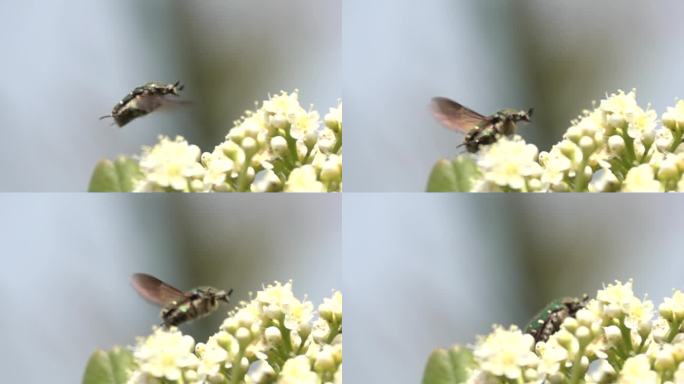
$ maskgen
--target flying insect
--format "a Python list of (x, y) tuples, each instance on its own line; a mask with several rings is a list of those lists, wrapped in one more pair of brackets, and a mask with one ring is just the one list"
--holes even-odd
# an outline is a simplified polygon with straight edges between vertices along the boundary
[(569, 317), (574, 317), (578, 311), (586, 307), (589, 299), (587, 295), (584, 295), (580, 298), (574, 298), (568, 297), (554, 300), (546, 306), (529, 322), (524, 331), (533, 336), (536, 342), (547, 341), (551, 335), (559, 330), (564, 320)]
[(526, 110), (503, 109), (490, 116), (484, 116), (450, 99), (441, 97), (432, 98), (432, 111), (434, 116), (447, 128), (461, 132), (465, 134), (464, 141), (460, 146), (465, 146), (467, 151), (471, 153), (477, 153), (481, 146), (488, 145), (495, 143), (500, 136), (509, 136), (514, 134), (516, 129), (516, 124), (521, 121), (529, 122), (533, 113), (533, 109)]
[(171, 100), (167, 96), (179, 96), (179, 92), (183, 90), (184, 86), (178, 82), (170, 84), (151, 82), (135, 88), (114, 106), (110, 115), (101, 116), (100, 120), (107, 118), (113, 118), (115, 124), (121, 128), (136, 118), (144, 116), (156, 110), (163, 105), (181, 101), (177, 100)]
[(163, 322), (162, 326), (168, 327), (175, 326), (206, 316), (217, 310), (221, 302), (229, 303), (230, 296), (233, 290), (225, 291), (210, 287), (200, 287), (184, 292), (150, 275), (142, 273), (137, 273), (132, 276), (131, 281), (133, 288), (145, 299), (162, 307), (161, 316)]

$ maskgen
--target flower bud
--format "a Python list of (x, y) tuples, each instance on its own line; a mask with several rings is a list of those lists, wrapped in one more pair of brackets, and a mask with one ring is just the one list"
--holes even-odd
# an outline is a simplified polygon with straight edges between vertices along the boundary
[(565, 329), (569, 332), (574, 334), (577, 329), (579, 325), (579, 324), (576, 318), (569, 317), (564, 320), (562, 325), (564, 329)]
[(272, 151), (277, 155), (281, 157), (285, 157), (287, 155), (288, 151), (288, 147), (286, 139), (282, 136), (276, 136), (271, 139), (270, 143)]
[(247, 328), (241, 327), (236, 331), (236, 332), (235, 336), (238, 341), (239, 344), (241, 349), (244, 350), (247, 345), (251, 342), (252, 337), (251, 333)]
[(277, 129), (288, 130), (290, 127), (290, 122), (285, 116), (281, 115), (275, 115), (277, 116), (273, 116), (270, 120), (270, 123), (273, 127)]
[(341, 166), (336, 159), (329, 159), (324, 163), (319, 176), (320, 180), (325, 182), (340, 181), (342, 180), (342, 171)]
[(620, 343), (622, 339), (622, 335), (620, 330), (619, 327), (615, 326), (609, 326), (604, 328), (604, 333), (607, 340), (610, 345), (616, 345)]
[(671, 303), (667, 302), (666, 302), (660, 304), (658, 308), (660, 316), (669, 322), (672, 322), (674, 319), (673, 309)]
[(567, 129), (567, 130), (564, 136), (564, 137), (572, 142), (577, 143), (583, 137), (582, 133), (582, 129), (576, 126), (572, 126)]
[(282, 339), (282, 336), (280, 331), (277, 327), (271, 326), (264, 331), (264, 336), (266, 340), (270, 345), (274, 345), (280, 343)]
[(678, 180), (680, 176), (679, 174), (679, 170), (677, 166), (677, 160), (674, 156), (670, 155), (665, 157), (659, 164), (659, 169), (657, 175), (658, 180), (663, 181), (674, 180)]
[(323, 348), (318, 354), (314, 363), (314, 369), (318, 372), (328, 371), (331, 372), (336, 369), (335, 359), (332, 355), (330, 348)]
[(609, 137), (608, 142), (608, 147), (612, 153), (619, 155), (624, 151), (625, 147), (625, 143), (623, 138), (619, 135), (613, 135)]
[(655, 370), (660, 372), (674, 369), (675, 365), (674, 359), (671, 353), (667, 350), (664, 349), (657, 352), (655, 357), (654, 366)]
[(637, 330), (639, 335), (642, 339), (647, 339), (648, 335), (651, 333), (652, 327), (652, 323), (649, 321), (641, 321), (643, 322), (639, 322)]
[(576, 331), (575, 334), (577, 338), (581, 345), (585, 346), (591, 342), (593, 338), (591, 332), (588, 328), (584, 326), (580, 326)]
[(318, 140), (318, 132), (314, 130), (310, 130), (305, 134), (304, 138), (304, 142), (307, 148), (310, 149), (314, 147)]
[(241, 145), (247, 157), (250, 157), (255, 154), (258, 149), (258, 147), (257, 143), (255, 139), (251, 137), (246, 137), (242, 140)]

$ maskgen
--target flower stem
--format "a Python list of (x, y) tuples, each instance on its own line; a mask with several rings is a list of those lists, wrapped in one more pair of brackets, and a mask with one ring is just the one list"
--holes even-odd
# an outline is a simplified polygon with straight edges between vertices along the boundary
[(581, 360), (584, 354), (585, 346), (581, 345), (579, 350), (573, 362), (572, 373), (569, 384), (577, 384), (580, 382), (582, 375), (584, 371), (581, 366)]
[(251, 164), (251, 160), (254, 155), (250, 155), (246, 157), (245, 162), (238, 176), (236, 187), (237, 192), (245, 192), (249, 183), (248, 183), (246, 178), (247, 172)]
[(583, 158), (579, 168), (575, 182), (575, 186), (574, 191), (577, 192), (583, 192), (586, 187), (586, 182), (585, 169), (587, 165), (589, 159)]
[(230, 380), (230, 384), (238, 384), (242, 375), (241, 368), (241, 361), (244, 355), (244, 351), (241, 347), (235, 357), (232, 364), (231, 375)]
[(670, 149), (671, 152), (674, 152), (681, 142), (684, 131), (678, 130), (674, 133), (673, 137), (673, 141), (671, 146)]
[(677, 319), (675, 319), (670, 325), (670, 329), (666, 338), (667, 342), (672, 342), (672, 341), (677, 334), (678, 334), (680, 325), (681, 325), (681, 320)]

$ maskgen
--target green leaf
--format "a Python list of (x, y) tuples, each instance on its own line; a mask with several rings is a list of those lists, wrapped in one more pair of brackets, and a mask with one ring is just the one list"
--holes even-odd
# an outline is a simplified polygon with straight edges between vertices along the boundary
[(429, 358), (425, 369), (422, 384), (456, 384), (466, 382), (469, 368), (473, 363), (472, 351), (460, 347), (456, 347), (450, 350), (442, 349), (438, 349), (434, 351)]
[(97, 350), (91, 357), (85, 371), (82, 384), (122, 384), (126, 383), (129, 374), (134, 368), (134, 360), (131, 351), (125, 348), (116, 347), (109, 351)]
[(133, 159), (122, 156), (113, 162), (109, 160), (103, 160), (98, 163), (92, 175), (88, 190), (90, 192), (132, 192), (135, 184), (135, 180), (141, 176), (137, 162)]
[(430, 175), (427, 187), (427, 192), (469, 192), (472, 186), (472, 180), (478, 173), (477, 165), (471, 157), (466, 155), (462, 155), (452, 160), (442, 159), (436, 163)]

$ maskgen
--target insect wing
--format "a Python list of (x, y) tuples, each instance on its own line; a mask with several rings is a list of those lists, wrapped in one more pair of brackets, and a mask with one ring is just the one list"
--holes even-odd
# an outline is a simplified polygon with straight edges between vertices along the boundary
[(147, 300), (161, 306), (166, 306), (174, 302), (182, 301), (187, 297), (185, 293), (173, 287), (150, 275), (141, 273), (137, 273), (132, 276), (131, 281), (133, 288), (142, 296)]
[(487, 119), (488, 118), (452, 100), (441, 97), (437, 97), (432, 99), (431, 105), (433, 114), (443, 125), (450, 129), (463, 132), (467, 132)]

